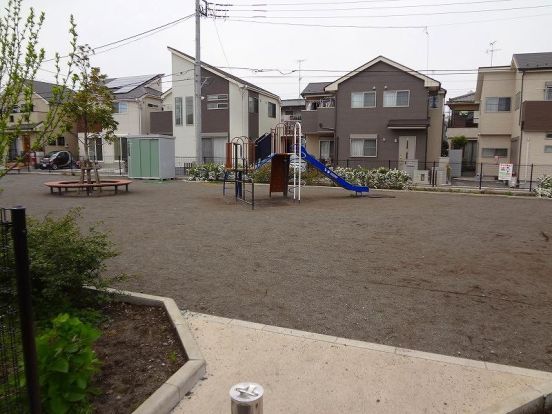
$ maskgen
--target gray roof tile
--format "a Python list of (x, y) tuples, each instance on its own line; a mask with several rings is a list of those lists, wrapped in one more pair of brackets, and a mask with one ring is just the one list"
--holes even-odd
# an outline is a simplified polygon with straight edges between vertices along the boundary
[(332, 83), (333, 82), (316, 82), (312, 83), (309, 83), (302, 92), (301, 95), (312, 94), (321, 94), (325, 93), (325, 87)]
[(542, 53), (532, 53), (514, 54), (513, 58), (518, 69), (522, 71), (524, 70), (547, 69), (552, 69), (552, 52), (546, 52)]

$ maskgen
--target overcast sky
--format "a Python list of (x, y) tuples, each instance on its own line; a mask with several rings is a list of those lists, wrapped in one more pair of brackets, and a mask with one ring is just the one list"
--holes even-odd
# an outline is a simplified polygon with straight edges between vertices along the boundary
[[(309, 82), (332, 81), (344, 72), (325, 72), (319, 70), (352, 70), (379, 55), (383, 55), (415, 70), (447, 70), (470, 69), (490, 65), (489, 42), (496, 41), (493, 65), (509, 65), (513, 53), (552, 51), (552, 0), (394, 0), (318, 1), (266, 0), (267, 6), (250, 6), (260, 0), (216, 0), (216, 2), (233, 4), (230, 19), (202, 19), (202, 60), (216, 66), (276, 69), (287, 72), (298, 68), (298, 59), (303, 59), (302, 88)], [(56, 50), (63, 54), (68, 48), (68, 23), (70, 14), (74, 15), (78, 25), (79, 43), (87, 43), (94, 47), (127, 37), (191, 14), (194, 10), (194, 0), (166, 0), (156, 1), (134, 0), (94, 0), (24, 0), (23, 8), (34, 7), (47, 13), (40, 40), (49, 58)], [(192, 55), (195, 51), (195, 19), (190, 19), (146, 38), (94, 56), (91, 62), (111, 77), (171, 72), (170, 54), (165, 47), (170, 46)], [(296, 98), (299, 92), (298, 73), (283, 77), (279, 72), (254, 73), (248, 70), (227, 70), (284, 98)], [(430, 73), (429, 75), (441, 81), (450, 98), (475, 89), (476, 74)], [(348, 28), (308, 27), (314, 25), (337, 25), (415, 27), (411, 28)], [(274, 25), (235, 21), (240, 16), (249, 16), (266, 15), (250, 20), (300, 25)], [(50, 73), (42, 70), (36, 78), (47, 81), (53, 80)], [(170, 87), (170, 78), (165, 78), (164, 90)], [(45, 69), (52, 69), (51, 64), (44, 64)], [(429, 67), (428, 60), (428, 36), (429, 40)]]

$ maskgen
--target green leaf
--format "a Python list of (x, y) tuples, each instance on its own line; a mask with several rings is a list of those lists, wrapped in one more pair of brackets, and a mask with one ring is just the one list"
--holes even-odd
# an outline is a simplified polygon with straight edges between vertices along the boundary
[(85, 396), (87, 396), (83, 393), (73, 392), (69, 393), (65, 393), (64, 396), (65, 399), (70, 402), (76, 402), (84, 400)]
[(69, 363), (66, 359), (62, 358), (58, 358), (51, 363), (49, 368), (52, 371), (64, 373), (68, 373), (69, 371)]
[(68, 412), (69, 410), (69, 405), (59, 397), (55, 397), (57, 398), (52, 398), (49, 403), (50, 412), (53, 414), (64, 414)]

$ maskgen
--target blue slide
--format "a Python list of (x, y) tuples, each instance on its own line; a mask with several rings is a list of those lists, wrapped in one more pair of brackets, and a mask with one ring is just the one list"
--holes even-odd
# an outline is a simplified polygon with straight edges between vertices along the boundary
[(321, 172), (327, 177), (340, 186), (350, 191), (354, 191), (356, 193), (361, 193), (368, 192), (369, 188), (365, 186), (360, 186), (354, 185), (350, 183), (335, 173), (334, 171), (327, 167), (314, 157), (307, 152), (305, 147), (301, 146), (301, 151), (303, 159)]

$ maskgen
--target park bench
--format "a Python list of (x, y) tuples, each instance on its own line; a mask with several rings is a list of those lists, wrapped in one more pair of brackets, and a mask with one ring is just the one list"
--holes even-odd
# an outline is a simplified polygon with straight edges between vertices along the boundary
[(116, 195), (118, 192), (118, 187), (124, 186), (127, 193), (128, 191), (128, 186), (133, 182), (130, 180), (120, 179), (118, 180), (104, 180), (99, 183), (90, 183), (74, 181), (57, 181), (47, 182), (43, 184), (48, 187), (49, 187), (52, 194), (54, 193), (54, 189), (57, 189), (59, 195), (63, 195), (62, 190), (68, 193), (69, 189), (86, 190), (88, 196), (95, 189), (100, 189), (108, 187), (113, 187)]

